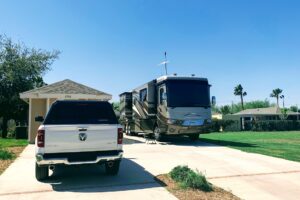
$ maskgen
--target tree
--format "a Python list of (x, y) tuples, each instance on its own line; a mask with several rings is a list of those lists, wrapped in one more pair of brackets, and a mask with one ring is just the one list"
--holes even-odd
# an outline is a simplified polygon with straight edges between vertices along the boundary
[(54, 51), (50, 52), (39, 49), (29, 48), (22, 43), (15, 43), (9, 38), (3, 35), (0, 35), (0, 119), (2, 116), (2, 137), (6, 138), (7, 132), (7, 121), (10, 119), (15, 119), (19, 120), (27, 111), (27, 104), (19, 98), (19, 93), (41, 86), (45, 84), (42, 77), (50, 68), (50, 66), (56, 58), (57, 59), (60, 52), (58, 51)]
[[(275, 104), (271, 104), (269, 100), (267, 99), (263, 100), (258, 100), (246, 102), (244, 104), (244, 109), (248, 109), (263, 108), (267, 108), (273, 106), (275, 106)], [(227, 105), (226, 104), (227, 108), (224, 109), (226, 110), (230, 109), (229, 110), (229, 113), (236, 113), (241, 111), (242, 109), (241, 103), (237, 103), (237, 104), (232, 103), (231, 105)], [(219, 107), (217, 106), (216, 105), (213, 111), (222, 113), (221, 108), (225, 106), (226, 105)], [(228, 113), (227, 111), (225, 112)], [(224, 113), (224, 110), (223, 111)]]
[(240, 96), (241, 100), (242, 111), (243, 109), (244, 111), (244, 101), (243, 97), (247, 95), (247, 92), (243, 91), (243, 88), (241, 84), (237, 85), (234, 89), (234, 95), (239, 96)]
[(225, 106), (221, 106), (220, 110), (223, 115), (226, 115), (231, 113), (230, 108), (230, 106), (226, 105)]
[(299, 110), (298, 111), (298, 106), (290, 106), (290, 110), (293, 112), (298, 112)]
[(272, 97), (276, 98), (277, 102), (277, 107), (279, 107), (279, 98), (280, 94), (284, 91), (278, 88), (276, 89), (274, 89), (270, 95), (270, 97)]
[(112, 104), (114, 111), (120, 111), (120, 102), (113, 102)]

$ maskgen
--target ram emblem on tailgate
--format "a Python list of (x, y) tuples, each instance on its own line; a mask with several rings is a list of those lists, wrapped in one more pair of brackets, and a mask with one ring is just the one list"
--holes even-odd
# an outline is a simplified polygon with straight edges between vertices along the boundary
[(85, 133), (79, 133), (79, 140), (81, 141), (85, 141), (87, 138), (87, 134)]

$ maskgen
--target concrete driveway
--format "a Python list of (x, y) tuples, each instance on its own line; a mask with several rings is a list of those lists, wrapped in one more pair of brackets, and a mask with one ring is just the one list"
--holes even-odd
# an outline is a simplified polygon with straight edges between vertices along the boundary
[(31, 199), (43, 200), (64, 199), (77, 199), (75, 200), (87, 199), (91, 200), (96, 199), (118, 200), (119, 199), (141, 199), (145, 200), (162, 199), (168, 199), (172, 200), (177, 199), (157, 183), (155, 181), (152, 175), (141, 166), (135, 163), (133, 158), (127, 157), (122, 160), (119, 176), (106, 176), (105, 173), (104, 167), (98, 166), (77, 166), (58, 168), (50, 177), (48, 181), (42, 182), (36, 181), (34, 173), (34, 145), (29, 145), (22, 153), (18, 159), (0, 176), (0, 200), (7, 200), (22, 199), (26, 200)]
[[(264, 200), (277, 200), (282, 199), (286, 200), (291, 199), (300, 200), (300, 163), (258, 154), (248, 153), (237, 150), (210, 144), (200, 142), (192, 142), (187, 139), (181, 138), (172, 138), (163, 143), (150, 145), (140, 144), (136, 144), (131, 146), (127, 145), (125, 149), (127, 157), (135, 158), (135, 162), (144, 167), (152, 174), (156, 175), (169, 172), (175, 165), (187, 165), (204, 173), (212, 183), (227, 190), (232, 192), (237, 196), (243, 199)], [(128, 137), (133, 139), (143, 141), (143, 138), (133, 137)]]
[(256, 154), (242, 152), (238, 150), (197, 142), (192, 143), (188, 140), (182, 139), (173, 139), (164, 143), (154, 144), (145, 144), (143, 138), (133, 137), (127, 137), (124, 147), (125, 154), (125, 158), (122, 163), (119, 176), (115, 177), (104, 176), (104, 169), (97, 167), (70, 167), (66, 169), (58, 169), (56, 173), (45, 183), (37, 182), (34, 177), (34, 150), (32, 145), (28, 146), (18, 159), (0, 176), (0, 199), (51, 199), (55, 198), (72, 199), (143, 199), (176, 199), (172, 195), (154, 181), (152, 176), (168, 172), (177, 165), (187, 165), (206, 174), (210, 182), (231, 191), (238, 196), (244, 199), (299, 199), (300, 195), (300, 163), (285, 160)]

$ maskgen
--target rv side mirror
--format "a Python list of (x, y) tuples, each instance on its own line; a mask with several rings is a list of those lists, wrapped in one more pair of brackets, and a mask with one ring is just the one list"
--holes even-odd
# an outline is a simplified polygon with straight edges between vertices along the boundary
[(121, 114), (120, 113), (120, 112), (116, 110), (114, 111), (117, 118), (119, 119)]
[(35, 116), (35, 121), (38, 122), (43, 122), (44, 120), (45, 119), (41, 116), (37, 116), (36, 118)]
[(216, 105), (216, 97), (214, 96), (212, 96), (211, 104), (214, 106)]

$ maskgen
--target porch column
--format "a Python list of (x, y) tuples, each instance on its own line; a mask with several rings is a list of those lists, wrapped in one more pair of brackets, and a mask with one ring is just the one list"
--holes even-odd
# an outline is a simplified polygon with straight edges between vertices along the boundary
[(33, 99), (29, 98), (29, 111), (28, 126), (28, 142), (30, 142), (31, 134), (31, 129), (32, 123), (31, 125), (32, 121), (31, 119), (32, 113), (32, 100)]
[(48, 112), (50, 105), (50, 99), (48, 97), (46, 100), (46, 114)]

